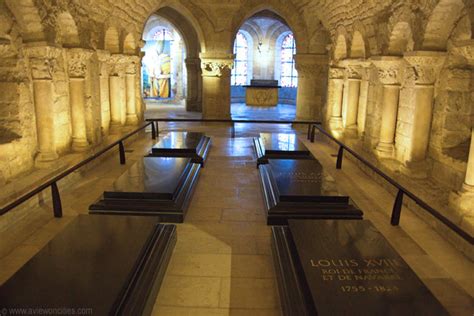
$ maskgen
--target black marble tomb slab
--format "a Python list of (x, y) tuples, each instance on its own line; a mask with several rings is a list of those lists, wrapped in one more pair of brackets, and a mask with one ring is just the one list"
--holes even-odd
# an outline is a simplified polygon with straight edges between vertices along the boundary
[(260, 137), (253, 138), (254, 147), (257, 157), (257, 165), (268, 163), (268, 159), (313, 159), (312, 155), (305, 145), (300, 141), (298, 139), (296, 134), (288, 133), (260, 133)]
[(201, 133), (195, 132), (169, 132), (156, 144), (152, 148), (148, 156), (159, 157), (184, 157), (191, 158), (195, 163), (199, 163), (204, 167), (204, 162), (207, 158), (210, 148), (211, 142), (210, 138)]
[(173, 249), (176, 242), (176, 225), (162, 225), (144, 218), (136, 217), (80, 215), (0, 287), (0, 308), (18, 308), (47, 309), (90, 309), (92, 315), (150, 315), (153, 307)]
[(352, 204), (348, 196), (341, 196), (338, 192), (333, 179), (324, 170), (320, 163), (316, 160), (269, 159), (267, 164), (259, 165), (260, 181), (263, 195), (265, 200), (265, 205), (267, 213), (267, 223), (270, 225), (285, 225), (288, 219), (362, 219), (363, 213)]
[(289, 220), (289, 226), (272, 226), (272, 245), (279, 289), (284, 315), (394, 315), (448, 315), (443, 307), (406, 263), (369, 221), (321, 220)]
[(156, 216), (162, 222), (183, 222), (187, 208), (197, 181), (201, 165), (192, 162), (191, 158), (161, 157), (144, 157), (132, 166), (114, 182), (112, 190), (105, 191), (102, 198), (97, 202), (89, 207), (91, 214), (145, 215)]

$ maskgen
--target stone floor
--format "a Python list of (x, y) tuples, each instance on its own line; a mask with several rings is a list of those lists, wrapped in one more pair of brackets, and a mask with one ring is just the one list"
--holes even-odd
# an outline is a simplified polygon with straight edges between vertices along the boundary
[[(153, 311), (154, 315), (280, 315), (279, 303), (270, 251), (270, 229), (264, 224), (263, 201), (260, 191), (251, 140), (260, 131), (291, 131), (291, 125), (264, 125), (236, 124), (237, 139), (230, 138), (230, 127), (223, 124), (160, 124), (161, 135), (168, 130), (186, 129), (206, 132), (212, 139), (212, 146), (208, 161), (200, 176), (185, 223), (178, 225), (178, 241)], [(474, 264), (465, 257), (408, 209), (403, 209), (401, 226), (395, 228), (389, 224), (389, 215), (394, 197), (365, 174), (351, 161), (345, 160), (342, 171), (334, 168), (336, 150), (324, 142), (319, 141), (314, 144), (307, 143), (309, 148), (332, 175), (342, 192), (351, 196), (363, 210), (366, 218), (371, 220), (449, 311), (452, 315), (474, 315)], [(39, 208), (32, 210), (48, 220), (40, 228), (32, 224), (29, 230), (9, 231), (9, 238), (5, 239), (6, 232), (0, 232), (0, 243), (14, 243), (12, 251), (0, 258), (0, 285), (10, 277), (78, 214), (87, 213), (88, 206), (98, 198), (104, 190), (111, 186), (114, 180), (149, 149), (153, 143), (148, 133), (127, 146), (127, 166), (120, 166), (117, 156), (112, 156), (100, 163), (82, 169), (60, 184), (61, 195), (65, 209), (65, 216), (61, 219), (53, 219), (47, 191)], [(299, 135), (304, 139), (304, 128)]]
[[(279, 104), (274, 107), (270, 107), (248, 106), (244, 103), (233, 103), (231, 106), (231, 114), (233, 119), (243, 119), (266, 120), (295, 120), (296, 112), (296, 105)], [(193, 112), (186, 112), (184, 105), (159, 104), (155, 101), (146, 101), (147, 108), (146, 117), (151, 118), (171, 117), (176, 118), (201, 118), (201, 113)]]

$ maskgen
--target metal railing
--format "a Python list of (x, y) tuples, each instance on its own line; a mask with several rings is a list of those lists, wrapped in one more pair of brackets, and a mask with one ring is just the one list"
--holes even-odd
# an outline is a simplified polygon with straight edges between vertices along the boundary
[(131, 132), (85, 159), (64, 171), (58, 175), (40, 185), (34, 189), (21, 196), (1, 209), (0, 210), (0, 216), (5, 214), (14, 208), (22, 204), (49, 187), (51, 187), (53, 209), (54, 217), (58, 218), (62, 217), (62, 205), (57, 183), (59, 181), (73, 172), (107, 152), (118, 145), (119, 149), (119, 158), (120, 164), (126, 164), (125, 149), (123, 142), (130, 137), (134, 135), (151, 125), (152, 139), (156, 139), (157, 136), (154, 124), (149, 122)]
[(311, 128), (314, 124), (321, 124), (320, 122), (314, 121), (301, 121), (279, 120), (258, 120), (236, 119), (212, 119), (174, 118), (151, 118), (145, 120), (149, 122), (154, 122), (156, 125), (155, 129), (157, 134), (159, 134), (159, 122), (193, 122), (216, 123), (232, 123), (231, 136), (233, 138), (235, 138), (235, 123), (244, 123), (267, 124), (299, 124), (308, 125), (307, 133), (307, 137), (310, 138)]
[(336, 168), (341, 169), (342, 165), (344, 149), (365, 165), (392, 185), (398, 189), (398, 190), (393, 207), (391, 217), (391, 224), (395, 226), (399, 225), (404, 195), (408, 196), (410, 198), (423, 209), (425, 210), (444, 224), (462, 238), (472, 244), (474, 243), (474, 238), (467, 232), (425, 202), (408, 189), (397, 182), (395, 180), (368, 161), (360, 155), (344, 144), (322, 128), (321, 124), (314, 124), (311, 129), (311, 131), (308, 135), (311, 142), (314, 142), (315, 134), (316, 129), (329, 138), (339, 146), (336, 163)]

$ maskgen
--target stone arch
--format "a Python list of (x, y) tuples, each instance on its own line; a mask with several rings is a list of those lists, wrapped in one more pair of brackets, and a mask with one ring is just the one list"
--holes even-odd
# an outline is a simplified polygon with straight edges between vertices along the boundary
[(117, 28), (116, 28), (112, 26), (107, 29), (105, 33), (104, 44), (104, 49), (109, 51), (111, 53), (120, 53), (120, 49), (119, 40), (120, 37)]
[(23, 42), (27, 42), (44, 41), (46, 38), (44, 29), (40, 15), (35, 3), (33, 0), (26, 0), (22, 1), (12, 0), (6, 0), (5, 2), (8, 7), (15, 18), (16, 22), (18, 23)]
[(131, 54), (131, 55), (136, 53), (137, 46), (135, 38), (133, 34), (132, 33), (128, 33), (124, 39), (123, 48), (125, 54)]
[(291, 29), (294, 35), (296, 43), (296, 49), (300, 54), (308, 51), (308, 39), (305, 25), (304, 24), (304, 18), (297, 13), (289, 2), (277, 2), (270, 4), (264, 4), (258, 3), (256, 4), (252, 1), (246, 1), (234, 17), (232, 21), (231, 32), (231, 37), (229, 41), (229, 51), (232, 51), (231, 46), (236, 35), (241, 26), (245, 23), (246, 20), (260, 12), (270, 12), (274, 14)]
[(365, 40), (364, 39), (362, 35), (359, 31), (355, 31), (353, 34), (351, 46), (350, 53), (351, 58), (366, 58)]
[(336, 40), (334, 44), (333, 52), (333, 56), (334, 60), (339, 61), (339, 60), (347, 58), (348, 54), (347, 51), (347, 34), (346, 30), (342, 27), (339, 27), (336, 34)]
[(447, 49), (448, 40), (456, 25), (461, 18), (466, 14), (463, 1), (461, 0), (441, 0), (432, 11), (425, 29), (422, 47), (427, 50), (444, 51)]
[(59, 13), (56, 19), (56, 35), (59, 42), (65, 47), (78, 47), (80, 44), (79, 34), (77, 26), (73, 18), (69, 12), (66, 11)]
[(414, 50), (414, 43), (413, 34), (411, 26), (408, 22), (401, 21), (396, 23), (392, 30), (390, 34), (387, 51), (388, 55), (401, 56), (406, 52)]
[[(202, 111), (202, 79), (199, 55), (203, 50), (202, 44), (204, 43), (202, 36), (202, 32), (193, 19), (188, 19), (188, 14), (184, 15), (181, 13), (188, 11), (184, 9), (179, 11), (173, 7), (169, 6), (158, 8), (153, 14), (154, 14), (163, 18), (173, 25), (182, 38), (186, 48), (187, 89), (186, 104), (186, 110), (191, 111)], [(142, 39), (145, 33), (146, 21), (142, 31)], [(147, 20), (147, 21), (151, 18), (151, 14)]]

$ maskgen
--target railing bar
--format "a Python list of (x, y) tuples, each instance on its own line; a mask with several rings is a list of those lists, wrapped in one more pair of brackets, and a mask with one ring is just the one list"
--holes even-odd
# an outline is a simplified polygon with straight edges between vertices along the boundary
[(324, 134), (346, 150), (359, 160), (392, 185), (401, 191), (424, 209), (443, 223), (471, 244), (474, 244), (474, 238), (464, 230), (460, 228), (439, 212), (430, 206), (407, 189), (390, 178), (384, 173), (372, 164), (356, 153), (344, 144), (335, 138), (319, 126), (315, 125), (318, 130)]
[(64, 171), (50, 180), (41, 185), (35, 189), (25, 194), (19, 198), (15, 201), (9, 204), (0, 210), (0, 215), (2, 215), (33, 197), (37, 194), (43, 191), (54, 183), (58, 181), (95, 159), (116, 146), (121, 142), (139, 132), (151, 124), (153, 123), (151, 122), (142, 126), (136, 130), (127, 134), (123, 137), (94, 154), (88, 158), (73, 166)]

